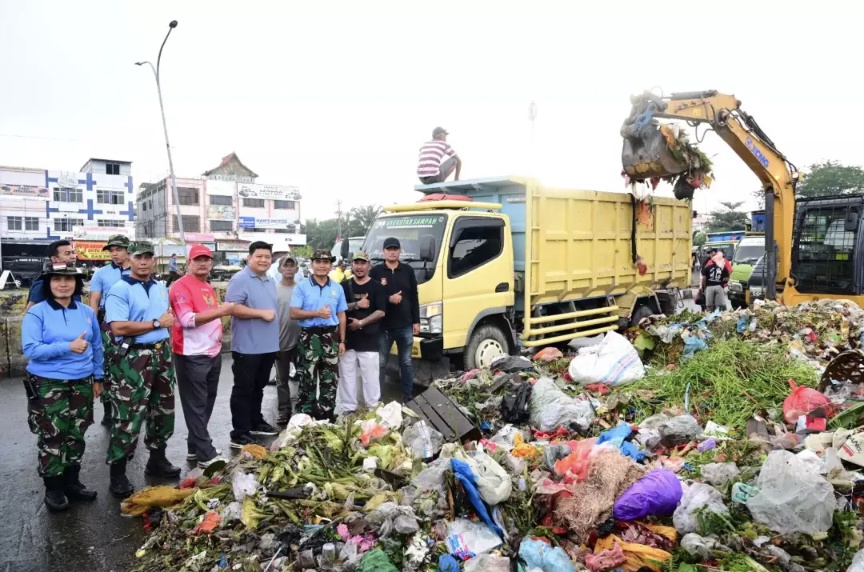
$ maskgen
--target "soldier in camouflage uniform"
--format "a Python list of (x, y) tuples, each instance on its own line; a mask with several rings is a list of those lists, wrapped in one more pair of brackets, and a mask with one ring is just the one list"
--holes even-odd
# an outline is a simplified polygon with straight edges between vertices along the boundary
[(347, 305), (343, 288), (329, 277), (334, 258), (329, 250), (315, 250), (312, 259), (312, 276), (297, 283), (291, 298), (291, 319), (299, 321), (301, 329), (299, 344), (297, 373), (300, 399), (297, 408), (297, 412), (306, 413), (317, 419), (335, 420), (334, 413), (338, 380), (338, 359), (345, 351)]
[(68, 509), (70, 500), (94, 500), (98, 493), (87, 489), (79, 480), (81, 458), (85, 450), (84, 434), (93, 421), (93, 398), (102, 392), (103, 356), (99, 327), (95, 313), (75, 298), (83, 291), (83, 274), (69, 264), (54, 264), (43, 273), (42, 300), (28, 310), (22, 322), (22, 345), (25, 356), (29, 359), (24, 383), (28, 401), (28, 420), (31, 431), (37, 436), (39, 467), (38, 471), (44, 482), (46, 491), (44, 502), (51, 512)]
[(112, 382), (109, 390), (114, 416), (107, 456), (111, 477), (110, 492), (119, 499), (129, 496), (134, 490), (126, 475), (126, 463), (134, 454), (142, 424), (146, 421), (145, 445), (151, 452), (145, 470), (147, 474), (169, 477), (179, 477), (180, 468), (172, 465), (165, 456), (167, 441), (173, 434), (174, 426), (175, 381), (169, 337), (174, 320), (170, 307), (167, 288), (153, 279), (154, 251), (149, 244), (138, 243), (130, 247), (132, 259), (130, 276), (124, 276), (110, 289), (106, 301), (106, 322), (110, 324), (116, 346), (110, 366)]

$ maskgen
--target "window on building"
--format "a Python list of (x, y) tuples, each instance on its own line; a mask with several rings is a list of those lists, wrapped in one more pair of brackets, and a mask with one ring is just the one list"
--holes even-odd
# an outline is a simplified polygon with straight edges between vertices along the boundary
[(233, 197), (229, 196), (213, 195), (209, 196), (210, 205), (232, 206), (233, 202)]
[(182, 187), (178, 187), (178, 199), (180, 205), (199, 205), (199, 190), (196, 188)]
[(214, 220), (210, 220), (209, 223), (211, 232), (229, 232), (233, 231), (233, 221)]
[(452, 278), (462, 275), (486, 263), (500, 255), (503, 249), (503, 221), (484, 219), (461, 219), (454, 230), (457, 239), (450, 251), (448, 275)]
[[(183, 215), (182, 218), (183, 228), (184, 232), (200, 232), (200, 218), (194, 215)], [(179, 227), (178, 220), (176, 215), (172, 215), (173, 224), (176, 232), (179, 232)]]
[(83, 226), (83, 219), (61, 218), (63, 219), (54, 219), (54, 230), (62, 232), (72, 232), (74, 226)]
[(125, 220), (107, 219), (97, 219), (97, 225), (101, 227), (113, 227), (120, 228), (125, 227)]
[(275, 234), (276, 233), (289, 234), (291, 233), (286, 229), (274, 229)]
[(23, 230), (23, 217), (10, 217), (6, 216), (7, 224), (7, 230), (16, 230), (20, 231)]
[(97, 190), (97, 203), (102, 204), (107, 204), (120, 205), (124, 204), (125, 197), (125, 193), (121, 191)]
[(116, 163), (106, 163), (106, 174), (111, 175), (120, 175), (120, 165)]
[(142, 211), (147, 211), (147, 202), (145, 201), (143, 201), (141, 207)]
[(252, 232), (261, 233), (266, 232), (266, 229), (260, 228), (246, 228), (248, 229), (244, 229), (248, 232)]
[(53, 192), (53, 198), (55, 202), (66, 202), (83, 203), (83, 193), (81, 189), (73, 188), (55, 188)]
[(243, 207), (261, 208), (265, 208), (265, 199), (255, 198), (243, 198)]
[(274, 209), (280, 209), (295, 210), (295, 201), (287, 200), (274, 200)]
[(39, 231), (39, 217), (25, 217), (24, 222), (25, 230), (30, 231)]

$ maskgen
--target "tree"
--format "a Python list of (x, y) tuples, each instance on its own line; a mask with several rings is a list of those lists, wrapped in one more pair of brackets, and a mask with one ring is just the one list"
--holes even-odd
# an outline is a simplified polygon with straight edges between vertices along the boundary
[(352, 235), (365, 235), (371, 227), (377, 217), (380, 213), (382, 209), (375, 205), (367, 205), (353, 208), (349, 213), (349, 225), (352, 230)]
[(744, 229), (749, 217), (747, 213), (738, 210), (744, 202), (722, 202), (720, 203), (724, 210), (714, 211), (710, 212), (707, 227), (708, 232), (718, 232)]
[(707, 242), (707, 236), (705, 232), (699, 231), (694, 237), (692, 242), (694, 246), (700, 247)]
[(859, 193), (864, 192), (864, 169), (859, 166), (843, 165), (836, 161), (828, 161), (811, 165), (797, 186), (796, 197), (803, 198)]
[[(342, 237), (365, 236), (376, 218), (381, 211), (380, 207), (373, 205), (368, 205), (353, 208), (347, 213), (343, 214), (341, 223)], [(320, 221), (308, 218), (304, 226), (308, 245), (315, 249), (331, 249), (339, 234), (339, 217)]]
[(304, 258), (311, 258), (314, 253), (313, 247), (308, 244), (307, 245), (296, 247), (292, 249), (292, 254), (297, 257)]

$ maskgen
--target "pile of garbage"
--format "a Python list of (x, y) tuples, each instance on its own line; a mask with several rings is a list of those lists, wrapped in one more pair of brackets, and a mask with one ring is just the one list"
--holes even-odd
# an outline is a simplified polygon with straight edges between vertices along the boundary
[[(270, 447), (248, 446), (228, 464), (187, 478), (180, 487), (146, 488), (123, 503), (124, 513), (140, 516), (152, 533), (138, 552), (138, 571), (415, 571), (503, 571), (549, 572), (602, 571), (864, 571), (864, 431), (864, 389), (836, 374), (831, 355), (852, 356), (864, 330), (864, 313), (852, 303), (832, 302), (786, 308), (764, 303), (753, 310), (649, 319), (625, 335), (608, 332), (568, 355), (549, 347), (532, 357), (502, 356), (488, 369), (461, 373), (438, 381), (406, 407), (394, 402), (331, 424), (297, 414)], [(706, 344), (686, 352), (691, 336)]]

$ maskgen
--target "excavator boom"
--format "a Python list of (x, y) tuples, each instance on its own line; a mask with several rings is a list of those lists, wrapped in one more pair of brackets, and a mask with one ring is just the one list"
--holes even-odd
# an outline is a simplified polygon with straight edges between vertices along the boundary
[[(798, 178), (797, 170), (776, 147), (752, 117), (741, 109), (741, 102), (733, 96), (710, 91), (676, 93), (663, 97), (647, 92), (631, 98), (633, 107), (621, 130), (624, 140), (622, 159), (624, 170), (632, 180), (640, 181), (657, 177), (662, 178), (685, 174), (690, 167), (673, 154), (666, 144), (666, 139), (656, 124), (655, 119), (671, 119), (684, 120), (693, 126), (703, 123), (708, 124), (733, 150), (758, 177), (765, 193), (766, 213), (766, 260), (770, 278), (767, 282), (767, 298), (775, 298), (777, 283), (784, 284), (790, 276), (792, 235), (795, 205), (795, 188)], [(775, 236), (778, 248), (779, 265), (773, 261)], [(771, 278), (776, 269), (777, 278)]]

